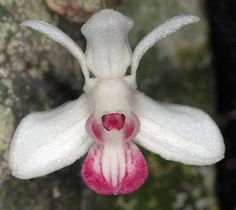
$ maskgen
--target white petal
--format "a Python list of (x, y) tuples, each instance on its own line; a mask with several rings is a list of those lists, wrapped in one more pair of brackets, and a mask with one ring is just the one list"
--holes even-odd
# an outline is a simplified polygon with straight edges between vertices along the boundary
[(177, 16), (168, 20), (161, 25), (156, 28), (148, 34), (139, 42), (134, 51), (133, 54), (131, 69), (131, 72), (135, 77), (137, 68), (138, 68), (139, 62), (142, 57), (146, 52), (149, 49), (156, 43), (160, 40), (164, 38), (168, 35), (175, 32), (182, 27), (189, 24), (194, 23), (199, 21), (199, 18), (195, 16), (186, 16), (182, 15), (184, 16)]
[(48, 174), (66, 166), (71, 164), (87, 152), (92, 143), (87, 137), (85, 129), (85, 122), (89, 113), (87, 99), (85, 95), (82, 95), (79, 99), (68, 103), (50, 111), (33, 113), (25, 117), (19, 125), (14, 136), (10, 149), (10, 167), (14, 176), (23, 179), (32, 178)]
[(59, 29), (56, 27), (50, 24), (40, 20), (30, 20), (23, 22), (21, 25), (29, 27), (38, 31), (45, 34), (46, 35), (50, 38), (59, 43), (63, 46), (68, 50), (69, 50), (72, 55), (78, 60), (81, 66), (81, 67), (86, 80), (87, 79), (89, 78), (88, 70), (87, 69), (85, 56), (83, 52), (79, 46), (67, 35)]
[(215, 163), (223, 158), (225, 149), (221, 133), (216, 125), (208, 115), (202, 111), (198, 109), (180, 105), (166, 104), (162, 104), (155, 101), (142, 94), (137, 92), (135, 96), (134, 106), (134, 110), (140, 119), (141, 125), (141, 130), (137, 137), (136, 142), (151, 151), (158, 154), (164, 158), (170, 160), (179, 161), (186, 164), (201, 165), (207, 165)]
[(108, 79), (116, 78), (120, 78), (124, 76), (126, 72), (127, 68), (131, 62), (131, 52), (127, 37), (129, 31), (133, 25), (133, 21), (129, 18), (125, 16), (118, 12), (114, 11), (110, 9), (105, 9), (93, 15), (83, 26), (81, 30), (87, 41), (86, 56), (88, 68), (90, 69), (97, 78)]

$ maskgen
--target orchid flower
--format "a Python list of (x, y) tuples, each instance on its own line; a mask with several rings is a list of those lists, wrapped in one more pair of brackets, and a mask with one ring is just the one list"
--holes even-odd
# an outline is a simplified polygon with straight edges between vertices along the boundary
[[(22, 24), (45, 34), (68, 49), (74, 57), (78, 59), (85, 78), (84, 93), (76, 100), (65, 104), (55, 109), (30, 114), (21, 121), (14, 135), (10, 149), (9, 163), (13, 176), (23, 179), (29, 179), (46, 175), (69, 165), (88, 153), (82, 165), (81, 174), (83, 180), (89, 188), (99, 194), (127, 194), (135, 191), (142, 186), (148, 175), (147, 163), (143, 155), (135, 144), (139, 145), (152, 152), (158, 154), (165, 159), (192, 165), (210, 165), (224, 158), (224, 143), (219, 129), (210, 117), (201, 110), (186, 106), (156, 102), (137, 90), (136, 85), (136, 73), (140, 59), (148, 49), (152, 47), (156, 42), (186, 25), (197, 22), (200, 18), (193, 16), (178, 16), (170, 19), (152, 31), (141, 40), (132, 53), (128, 41), (128, 33), (133, 25), (133, 21), (120, 13), (109, 9), (105, 9), (93, 15), (83, 26), (81, 30), (87, 41), (85, 54), (78, 45), (64, 33), (57, 28), (45, 22), (38, 20), (28, 20)], [(126, 74), (128, 66), (132, 67), (130, 75)]]

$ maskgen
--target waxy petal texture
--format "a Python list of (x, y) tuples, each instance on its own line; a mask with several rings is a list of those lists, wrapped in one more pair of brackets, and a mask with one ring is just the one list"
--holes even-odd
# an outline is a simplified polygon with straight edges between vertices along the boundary
[(87, 136), (85, 129), (85, 123), (89, 113), (88, 106), (87, 97), (83, 94), (80, 98), (72, 102), (67, 103), (55, 109), (49, 111), (33, 113), (23, 119), (17, 129), (11, 144), (10, 155), (10, 167), (14, 176), (23, 179), (27, 179), (41, 176), (55, 171), (71, 164), (74, 162), (87, 152), (89, 147), (92, 145), (92, 141)]
[(87, 43), (86, 54), (86, 58), (88, 67), (93, 73), (97, 78), (104, 79), (122, 78), (125, 74), (127, 69), (131, 62), (131, 50), (128, 41), (128, 33), (133, 25), (133, 21), (129, 18), (118, 12), (109, 9), (105, 9), (93, 15), (83, 26), (81, 30), (83, 34), (86, 38)]
[(115, 194), (126, 194), (131, 193), (135, 191), (142, 186), (146, 179), (148, 175), (147, 163), (142, 154), (136, 146), (133, 143), (117, 144), (117, 142), (113, 144), (105, 144), (105, 146), (99, 145), (94, 146), (96, 147), (91, 148), (86, 158), (83, 163), (81, 174), (84, 181), (88, 187), (97, 193), (106, 195)]
[(138, 67), (139, 63), (139, 62), (142, 57), (147, 51), (149, 49), (160, 40), (164, 38), (168, 35), (175, 32), (182, 27), (189, 24), (198, 22), (200, 20), (199, 17), (187, 15), (180, 15), (182, 16), (177, 16), (170, 19), (165, 22), (153, 30), (149, 33), (139, 42), (134, 51), (133, 54), (132, 62), (131, 71), (132, 74), (136, 75), (136, 71)]
[(147, 149), (157, 154), (168, 160), (172, 160), (181, 162), (185, 164), (198, 165), (206, 165), (213, 164), (223, 158), (225, 149), (222, 136), (218, 128), (211, 118), (204, 112), (198, 109), (180, 105), (159, 103), (151, 99), (139, 92), (135, 93), (134, 110), (139, 117), (141, 122), (141, 127), (140, 132), (137, 136), (135, 142)]

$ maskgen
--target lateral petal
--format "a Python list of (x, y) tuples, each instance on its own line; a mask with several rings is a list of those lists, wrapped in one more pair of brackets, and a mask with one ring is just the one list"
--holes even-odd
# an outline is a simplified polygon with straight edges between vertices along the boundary
[(147, 149), (159, 155), (168, 160), (178, 161), (186, 164), (197, 165), (206, 165), (213, 164), (223, 158), (225, 149), (222, 136), (218, 128), (211, 118), (204, 112), (198, 109), (186, 106), (170, 104), (160, 103), (153, 100), (138, 91), (133, 98), (135, 98), (134, 105), (134, 111), (138, 116), (141, 123), (140, 132), (137, 136), (135, 142)]
[(160, 40), (166, 37), (166, 36), (175, 32), (179, 29), (186, 25), (197, 22), (199, 21), (199, 17), (187, 15), (180, 15), (182, 16), (177, 16), (170, 19), (165, 22), (153, 30), (149, 33), (139, 42), (134, 51), (133, 54), (131, 69), (131, 72), (135, 77), (139, 62), (142, 57), (147, 51), (149, 49), (156, 43)]
[(50, 38), (59, 43), (67, 49), (79, 62), (81, 66), (83, 74), (84, 74), (85, 78), (86, 79), (90, 78), (89, 77), (88, 69), (87, 69), (85, 56), (81, 48), (66, 34), (58, 28), (46, 22), (39, 20), (27, 20), (20, 25), (24, 26), (29, 27), (46, 35)]
[(65, 104), (55, 109), (49, 111), (33, 113), (25, 117), (19, 125), (13, 138), (10, 148), (9, 164), (14, 176), (23, 179), (27, 179), (42, 176), (48, 174), (71, 164), (74, 162), (87, 152), (92, 143), (92, 141), (86, 137), (85, 125), (86, 119), (89, 115), (88, 104), (86, 96), (82, 95), (79, 99)]

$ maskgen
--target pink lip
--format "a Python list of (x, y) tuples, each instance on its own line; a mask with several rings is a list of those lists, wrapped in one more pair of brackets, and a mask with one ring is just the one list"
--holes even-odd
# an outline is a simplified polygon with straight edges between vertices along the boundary
[[(131, 141), (137, 134), (140, 127), (140, 123), (136, 115), (133, 112), (128, 120), (124, 114), (116, 113), (108, 113), (110, 114), (103, 115), (100, 124), (95, 120), (94, 113), (89, 117), (86, 123), (86, 129), (90, 137), (95, 140), (98, 144), (91, 148), (83, 164), (81, 172), (82, 178), (89, 188), (97, 193), (106, 195), (113, 194), (127, 194), (135, 191), (143, 185), (148, 175), (147, 163), (140, 151)], [(109, 136), (111, 132), (115, 133), (111, 139)]]
[[(132, 143), (126, 143), (124, 153), (126, 161), (125, 162), (126, 166), (125, 167), (125, 175), (119, 183), (115, 186), (112, 185), (111, 180), (106, 180), (103, 173), (102, 168), (102, 162), (103, 150), (104, 150), (103, 146), (97, 146), (91, 149), (90, 150), (86, 158), (83, 163), (81, 171), (81, 175), (84, 181), (89, 188), (95, 192), (99, 194), (108, 195), (127, 194), (131, 193), (139, 189), (144, 183), (147, 178), (148, 174), (148, 170), (146, 161), (143, 156), (139, 149)], [(119, 177), (119, 173), (118, 174)]]

